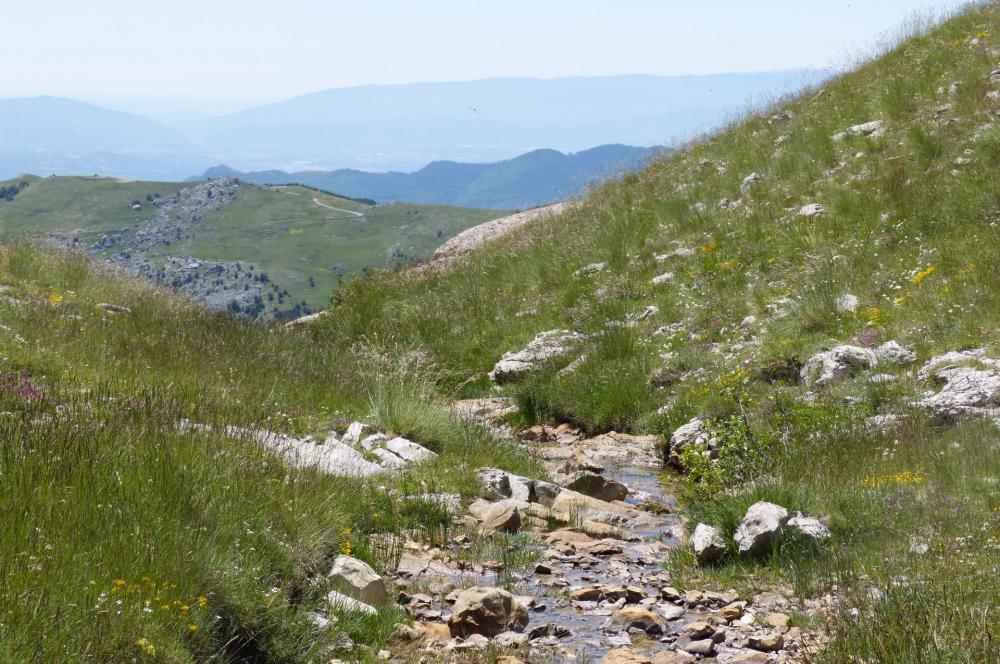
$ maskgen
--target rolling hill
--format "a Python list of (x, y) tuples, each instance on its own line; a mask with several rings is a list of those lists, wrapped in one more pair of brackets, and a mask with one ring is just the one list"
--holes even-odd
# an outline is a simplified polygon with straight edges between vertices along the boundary
[(0, 185), (28, 183), (11, 201), (0, 200), (0, 230), (5, 236), (35, 238), (90, 251), (157, 283), (172, 285), (215, 308), (257, 316), (295, 317), (327, 305), (330, 295), (344, 278), (425, 258), (450, 237), (469, 227), (500, 216), (499, 212), (459, 207), (403, 204), (374, 205), (299, 186), (266, 187), (224, 179), (203, 183), (126, 181), (110, 178), (24, 176)]
[(370, 173), (356, 170), (283, 172), (277, 171), (242, 172), (223, 166), (208, 169), (202, 177), (232, 176), (260, 184), (278, 184), (297, 183), (381, 202), (405, 201), (495, 209), (521, 209), (574, 198), (588, 187), (607, 179), (644, 166), (647, 161), (667, 150), (619, 145), (605, 145), (568, 155), (552, 150), (537, 150), (506, 161), (484, 164), (434, 162), (413, 173)]
[[(252, 325), (107, 271), (80, 255), (21, 244), (0, 244), (0, 662), (379, 662), (684, 662), (854, 664), (991, 664), (997, 660), (1000, 526), (1000, 193), (1000, 2), (973, 5), (940, 25), (917, 31), (869, 63), (601, 187), (576, 204), (495, 238), (439, 270), (384, 272), (341, 288), (327, 315), (300, 326)], [(238, 204), (230, 182), (217, 183), (177, 198)], [(279, 209), (311, 192), (252, 188)], [(43, 183), (31, 182), (4, 205), (23, 205)], [(364, 213), (337, 200), (318, 198), (328, 206)]]

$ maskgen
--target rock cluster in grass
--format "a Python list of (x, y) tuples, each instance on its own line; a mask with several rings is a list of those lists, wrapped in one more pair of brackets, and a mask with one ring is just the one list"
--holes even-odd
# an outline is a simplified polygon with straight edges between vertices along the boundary
[[(760, 501), (750, 506), (732, 536), (737, 553), (743, 556), (758, 556), (770, 553), (779, 545), (786, 534), (793, 533), (817, 546), (831, 537), (830, 529), (819, 519), (799, 512), (790, 517), (788, 510), (780, 505), (764, 501)], [(698, 523), (690, 539), (690, 543), (699, 564), (708, 564), (719, 560), (728, 550), (722, 530), (709, 524)]]
[[(291, 466), (301, 468), (312, 468), (329, 475), (352, 477), (369, 477), (398, 471), (411, 464), (432, 460), (438, 456), (434, 452), (419, 444), (402, 437), (392, 437), (380, 432), (368, 433), (370, 427), (361, 423), (354, 423), (340, 439), (336, 433), (332, 433), (321, 442), (311, 437), (299, 438), (264, 430), (251, 430), (233, 426), (225, 427), (224, 434), (232, 438), (250, 440), (281, 457)], [(180, 425), (182, 430), (203, 429), (209, 428), (184, 421)]]

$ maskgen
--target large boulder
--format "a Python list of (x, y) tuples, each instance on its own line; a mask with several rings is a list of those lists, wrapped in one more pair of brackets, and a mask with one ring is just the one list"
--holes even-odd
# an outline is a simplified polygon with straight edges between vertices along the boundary
[(717, 561), (726, 551), (726, 543), (722, 531), (715, 527), (699, 522), (692, 535), (691, 542), (698, 564), (706, 564)]
[(698, 445), (709, 453), (714, 452), (718, 444), (718, 440), (712, 433), (706, 420), (696, 417), (685, 424), (676, 429), (670, 437), (667, 449), (667, 462), (673, 466), (680, 467), (681, 454), (690, 446)]
[(387, 599), (386, 589), (383, 579), (366, 562), (344, 555), (340, 555), (335, 559), (331, 569), (326, 576), (332, 588), (344, 594), (367, 604), (377, 606), (385, 604)]
[(754, 555), (770, 552), (781, 537), (782, 530), (789, 518), (788, 511), (782, 506), (764, 501), (760, 501), (750, 507), (738, 527), (734, 535), (740, 553)]
[(434, 459), (437, 455), (433, 452), (420, 445), (402, 437), (396, 437), (385, 443), (385, 448), (400, 457), (406, 462), (416, 462)]
[(508, 592), (499, 588), (491, 587), (473, 587), (458, 594), (448, 623), (452, 636), (466, 637), (472, 634), (481, 634), (488, 637), (493, 637), (505, 631), (522, 631), (529, 621), (527, 609)]
[(507, 498), (511, 498), (530, 503), (542, 503), (549, 506), (563, 489), (549, 482), (521, 477), (496, 468), (480, 468), (477, 472), (480, 484), (482, 495), (490, 500), (501, 500)]
[(490, 374), (490, 378), (496, 382), (500, 382), (515, 379), (538, 368), (541, 364), (550, 359), (568, 354), (583, 337), (578, 333), (570, 331), (557, 329), (539, 333), (525, 348), (519, 351), (506, 353), (497, 363)]

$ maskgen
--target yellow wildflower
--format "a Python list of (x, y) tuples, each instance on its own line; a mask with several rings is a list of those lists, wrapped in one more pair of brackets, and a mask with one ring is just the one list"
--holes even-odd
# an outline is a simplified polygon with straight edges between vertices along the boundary
[(193, 633), (197, 631), (198, 630), (198, 626), (194, 624), (188, 624), (187, 628), (189, 632)]
[(713, 252), (718, 248), (719, 244), (716, 240), (713, 240), (708, 243), (699, 247), (698, 251), (703, 254), (707, 254)]
[(63, 302), (63, 296), (58, 294), (50, 294), (47, 299), (49, 303), (54, 305)]
[(930, 266), (925, 269), (916, 273), (912, 276), (910, 280), (913, 285), (918, 285), (924, 281), (925, 279), (936, 271), (936, 266)]
[(921, 473), (915, 473), (911, 471), (905, 471), (900, 473), (884, 475), (879, 475), (871, 476), (862, 481), (862, 485), (869, 487), (877, 487), (884, 484), (911, 485), (922, 484), (925, 480), (925, 476)]

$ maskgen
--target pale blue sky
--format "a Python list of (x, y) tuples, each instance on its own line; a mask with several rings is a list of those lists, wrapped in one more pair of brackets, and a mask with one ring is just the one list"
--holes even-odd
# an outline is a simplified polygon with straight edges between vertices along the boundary
[(5, 3), (0, 56), (7, 65), (0, 80), (0, 96), (49, 94), (95, 100), (171, 100), (178, 105), (233, 106), (280, 99), (320, 89), (361, 84), (474, 79), (501, 76), (543, 77), (637, 73), (668, 75), (840, 66), (916, 14), (940, 13), (964, 4), (955, 0), (870, 0), (862, 1), (770, 0), (707, 0), (678, 2), (661, 0), (187, 0), (34, 0)]

